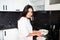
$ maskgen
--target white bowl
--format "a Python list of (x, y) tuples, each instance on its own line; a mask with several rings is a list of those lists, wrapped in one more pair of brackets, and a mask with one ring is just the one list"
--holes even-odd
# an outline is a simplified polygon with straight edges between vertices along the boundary
[(38, 30), (40, 31), (42, 35), (47, 35), (48, 34), (48, 30), (44, 29), (43, 29)]
[(46, 40), (46, 38), (44, 37), (37, 37), (36, 40)]

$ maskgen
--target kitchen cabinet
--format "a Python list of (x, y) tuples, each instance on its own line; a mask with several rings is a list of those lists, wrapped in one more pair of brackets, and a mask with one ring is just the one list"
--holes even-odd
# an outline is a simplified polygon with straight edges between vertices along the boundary
[[(0, 0), (0, 11), (17, 11), (15, 10), (20, 11), (22, 11), (25, 6), (25, 5), (29, 4), (28, 0)], [(4, 4), (4, 8), (3, 6)]]
[(57, 0), (52, 0), (52, 3), (51, 1), (50, 3), (51, 0), (45, 0), (45, 10), (52, 10), (52, 11), (56, 10), (60, 10), (60, 3), (52, 4), (50, 4), (56, 2), (54, 1), (58, 2), (58, 0), (56, 1)]
[(25, 6), (25, 5), (29, 4), (28, 0), (8, 0), (8, 2), (7, 7), (8, 5), (7, 9), (10, 10), (14, 11), (18, 10), (22, 11)]
[(18, 40), (18, 37), (17, 32), (18, 34), (17, 29), (13, 28), (15, 29), (10, 29), (4, 30), (4, 40)]
[(0, 40), (18, 40), (18, 37), (17, 32), (18, 34), (17, 28), (12, 28), (14, 29), (8, 29), (0, 31)]
[(45, 9), (45, 0), (37, 0), (39, 1), (35, 0), (29, 0), (34, 9), (34, 11), (36, 11), (41, 10), (41, 11)]

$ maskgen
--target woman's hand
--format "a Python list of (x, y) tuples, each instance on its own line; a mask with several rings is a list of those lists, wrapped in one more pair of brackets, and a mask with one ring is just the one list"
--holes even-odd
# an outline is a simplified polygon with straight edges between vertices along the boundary
[(41, 36), (42, 35), (41, 32), (37, 32), (36, 34), (38, 35), (35, 36)]
[(42, 35), (40, 31), (38, 31), (34, 30), (31, 34), (30, 32), (27, 37), (36, 36), (41, 36)]
[(41, 36), (42, 35), (40, 31), (34, 30), (33, 33), (37, 35), (34, 36)]

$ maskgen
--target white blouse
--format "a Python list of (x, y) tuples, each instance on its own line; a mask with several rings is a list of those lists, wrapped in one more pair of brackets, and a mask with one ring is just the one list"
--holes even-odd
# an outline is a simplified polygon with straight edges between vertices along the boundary
[(19, 37), (19, 40), (33, 40), (33, 37), (25, 37), (28, 36), (29, 33), (32, 33), (32, 25), (30, 24), (30, 20), (24, 17), (21, 17), (18, 21), (18, 27), (19, 35), (18, 33)]

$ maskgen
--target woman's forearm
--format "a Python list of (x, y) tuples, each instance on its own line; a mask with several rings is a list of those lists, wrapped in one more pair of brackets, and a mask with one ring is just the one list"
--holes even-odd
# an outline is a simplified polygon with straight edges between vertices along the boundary
[(34, 36), (40, 36), (42, 34), (38, 31), (34, 31), (31, 33), (29, 33), (27, 37)]
[(37, 35), (38, 34), (33, 33), (29, 33), (27, 37), (29, 37)]

